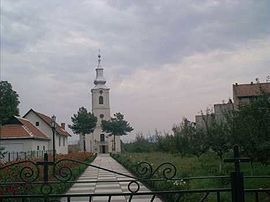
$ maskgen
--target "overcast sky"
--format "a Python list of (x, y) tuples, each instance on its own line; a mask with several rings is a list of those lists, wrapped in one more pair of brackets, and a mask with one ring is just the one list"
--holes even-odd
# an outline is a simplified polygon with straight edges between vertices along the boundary
[(94, 86), (95, 70), (97, 63), (98, 49), (101, 49), (102, 63), (108, 87), (110, 87), (111, 113), (121, 112), (135, 129), (129, 138), (133, 138), (137, 132), (149, 133), (156, 129), (160, 131), (170, 131), (173, 125), (179, 123), (184, 116), (192, 120), (196, 114), (215, 103), (219, 103), (232, 97), (232, 84), (236, 82), (241, 83), (248, 83), (258, 77), (262, 83), (270, 73), (270, 0), (196, 0), (159, 1), (95, 0), (48, 0), (44, 1), (30, 0), (0, 0), (1, 4), (1, 80), (8, 80), (20, 96), (20, 115), (24, 115), (30, 108), (50, 116), (55, 113), (58, 122), (71, 123), (70, 118), (82, 105), (91, 111), (91, 100), (90, 89)]

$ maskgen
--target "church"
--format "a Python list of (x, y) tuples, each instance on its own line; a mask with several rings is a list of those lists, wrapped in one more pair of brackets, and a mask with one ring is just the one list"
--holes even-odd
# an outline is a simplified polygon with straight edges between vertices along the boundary
[[(114, 143), (114, 138), (109, 134), (102, 131), (101, 122), (103, 120), (110, 120), (111, 117), (110, 112), (110, 99), (109, 97), (110, 93), (110, 89), (105, 85), (106, 81), (103, 75), (103, 70), (104, 70), (101, 66), (101, 56), (99, 53), (98, 58), (98, 64), (96, 68), (96, 77), (94, 81), (94, 86), (91, 90), (92, 100), (92, 112), (97, 118), (97, 124), (95, 129), (93, 133), (85, 135), (86, 151), (90, 152), (99, 153), (116, 153), (121, 152), (121, 141), (119, 136), (115, 136), (115, 144)], [(84, 136), (80, 135), (80, 145), (82, 151), (83, 149), (83, 140)]]

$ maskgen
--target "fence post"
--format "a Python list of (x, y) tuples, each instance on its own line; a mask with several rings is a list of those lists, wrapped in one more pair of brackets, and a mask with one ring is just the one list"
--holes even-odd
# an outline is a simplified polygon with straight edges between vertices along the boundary
[(234, 158), (230, 159), (225, 159), (224, 162), (233, 162), (235, 167), (235, 171), (233, 172), (231, 172), (231, 180), (232, 198), (232, 202), (245, 202), (244, 185), (244, 181), (243, 172), (240, 171), (240, 162), (247, 162), (250, 160), (247, 158), (240, 158), (239, 151), (239, 147), (240, 146), (236, 145), (233, 147), (234, 153)]
[(231, 175), (231, 180), (232, 196), (232, 202), (244, 202), (245, 200), (244, 190), (244, 186), (243, 173), (241, 172), (232, 172)]

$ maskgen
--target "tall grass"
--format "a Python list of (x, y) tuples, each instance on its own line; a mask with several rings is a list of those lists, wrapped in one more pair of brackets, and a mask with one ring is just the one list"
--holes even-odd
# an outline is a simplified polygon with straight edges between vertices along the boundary
[[(184, 179), (185, 184), (183, 184), (180, 186), (175, 186), (175, 183), (172, 182), (170, 185), (165, 182), (153, 183), (149, 183), (148, 186), (154, 190), (183, 189), (198, 189), (221, 188), (230, 188), (230, 178), (202, 179), (188, 179), (191, 178), (201, 176), (230, 176), (230, 172), (234, 171), (234, 166), (228, 162), (223, 165), (223, 170), (219, 173), (219, 160), (217, 156), (213, 153), (209, 152), (203, 155), (199, 158), (190, 155), (184, 157), (179, 154), (161, 153), (156, 152), (154, 153), (129, 153), (113, 156), (129, 170), (139, 177), (136, 172), (135, 166), (140, 162), (145, 161), (151, 164), (154, 168), (158, 167), (161, 163), (168, 162), (172, 163), (176, 166), (177, 172), (175, 178), (179, 178)], [(270, 188), (270, 180), (264, 179), (252, 178), (254, 179), (245, 178), (245, 188)], [(259, 163), (254, 163), (254, 175), (270, 175), (270, 166), (266, 166)], [(241, 163), (241, 171), (243, 171), (245, 176), (250, 176), (251, 172), (250, 163)], [(183, 201), (192, 201), (201, 197), (202, 195), (199, 194), (191, 196), (187, 196)], [(222, 196), (222, 201), (230, 201), (230, 193), (224, 193), (220, 195)], [(216, 196), (211, 193), (207, 201), (215, 201)], [(253, 201), (253, 195), (247, 194), (247, 201)], [(174, 201), (173, 196), (168, 196), (170, 197), (164, 197), (169, 201)], [(265, 201), (266, 196), (262, 196)], [(267, 200), (270, 200), (268, 197)]]

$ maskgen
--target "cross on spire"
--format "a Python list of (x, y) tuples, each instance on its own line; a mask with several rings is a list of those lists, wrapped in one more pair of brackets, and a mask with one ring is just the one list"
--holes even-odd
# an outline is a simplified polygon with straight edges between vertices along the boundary
[(100, 50), (99, 48), (98, 61), (98, 69), (101, 65), (100, 66), (101, 61), (101, 57)]
[(251, 160), (248, 158), (240, 158), (239, 150), (239, 146), (237, 145), (236, 144), (233, 148), (234, 154), (234, 158), (229, 159), (225, 159), (224, 162), (234, 162), (235, 170), (235, 172), (240, 172), (240, 163), (243, 162), (248, 162)]

